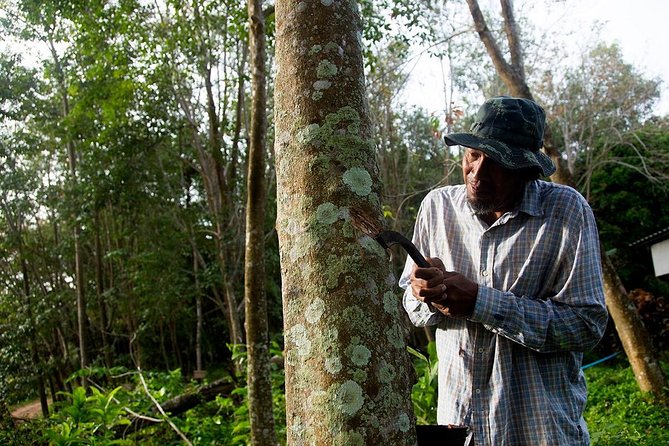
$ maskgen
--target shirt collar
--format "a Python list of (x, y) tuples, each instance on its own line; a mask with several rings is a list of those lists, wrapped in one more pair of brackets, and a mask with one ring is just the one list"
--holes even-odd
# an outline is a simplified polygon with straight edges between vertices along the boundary
[(513, 210), (506, 213), (493, 223), (493, 226), (503, 225), (511, 219), (516, 218), (520, 213), (524, 213), (530, 216), (539, 217), (543, 215), (543, 211), (541, 207), (541, 195), (538, 181), (530, 181), (526, 184), (523, 196), (520, 202)]
[[(522, 212), (532, 216), (538, 217), (543, 215), (543, 211), (541, 207), (541, 192), (538, 180), (532, 180), (526, 184), (523, 196), (519, 204), (512, 210), (508, 212), (495, 222), (492, 226), (503, 224), (510, 219), (515, 217)], [(478, 219), (468, 202), (467, 204), (473, 218)]]
[(523, 197), (518, 207), (518, 212), (523, 212), (531, 216), (540, 216), (544, 213), (541, 208), (541, 198), (540, 194), (539, 183), (537, 180), (527, 182)]

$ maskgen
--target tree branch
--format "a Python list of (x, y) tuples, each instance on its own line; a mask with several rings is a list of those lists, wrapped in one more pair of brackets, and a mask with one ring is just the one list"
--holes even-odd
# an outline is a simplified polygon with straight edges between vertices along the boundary
[(500, 0), (504, 22), (504, 27), (509, 46), (511, 61), (511, 67), (517, 74), (517, 76), (523, 79), (525, 78), (524, 63), (522, 48), (520, 41), (518, 27), (513, 13), (512, 0)]
[[(219, 395), (229, 395), (235, 387), (235, 384), (226, 379), (220, 379), (204, 386), (200, 387), (195, 391), (183, 394), (166, 401), (161, 404), (153, 403), (158, 407), (162, 408), (163, 417), (167, 412), (172, 416), (178, 416), (195, 407), (200, 404), (214, 400)], [(134, 413), (126, 409), (132, 416), (130, 425), (116, 427), (116, 438), (120, 438), (128, 434), (135, 433), (147, 427), (165, 422), (165, 419), (160, 419)]]
[[(474, 22), (474, 26), (489, 55), (498, 74), (509, 90), (511, 95), (530, 99), (534, 99), (525, 81), (524, 77), (521, 77), (514, 67), (507, 62), (500, 48), (490, 30), (486, 22), (477, 0), (467, 0), (468, 5)], [(513, 41), (518, 41), (517, 34)], [(510, 30), (513, 29), (506, 27)]]
[(170, 419), (163, 408), (157, 400), (151, 394), (146, 383), (142, 373), (138, 369), (139, 377), (146, 394), (153, 403), (164, 419), (170, 426), (179, 436), (187, 445), (192, 446), (192, 443), (188, 439)]

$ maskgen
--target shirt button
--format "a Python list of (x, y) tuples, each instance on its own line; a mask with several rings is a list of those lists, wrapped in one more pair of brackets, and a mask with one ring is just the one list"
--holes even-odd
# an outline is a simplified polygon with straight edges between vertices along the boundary
[(478, 351), (479, 353), (483, 353), (484, 352), (484, 348), (479, 348)]
[(483, 270), (482, 272), (481, 270), (481, 275), (485, 277), (489, 276), (488, 275), (488, 274), (487, 270)]
[(478, 394), (482, 393), (481, 392), (481, 390), (477, 388), (476, 390), (475, 388), (475, 393)]

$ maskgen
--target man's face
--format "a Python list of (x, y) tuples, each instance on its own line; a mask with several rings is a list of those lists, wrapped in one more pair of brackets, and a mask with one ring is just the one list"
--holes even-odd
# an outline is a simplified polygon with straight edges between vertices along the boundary
[(477, 215), (484, 215), (499, 212), (505, 212), (510, 210), (515, 206), (524, 190), (525, 178), (520, 172), (507, 169), (498, 164), (482, 152), (471, 148), (467, 148), (462, 162), (463, 174), (465, 180), (468, 201)]

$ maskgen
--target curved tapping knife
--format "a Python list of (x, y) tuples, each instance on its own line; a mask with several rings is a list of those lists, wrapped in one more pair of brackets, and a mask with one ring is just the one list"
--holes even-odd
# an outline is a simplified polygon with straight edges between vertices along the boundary
[(361, 210), (357, 208), (351, 208), (349, 212), (352, 224), (358, 229), (374, 239), (386, 250), (395, 245), (400, 245), (418, 266), (423, 268), (432, 267), (418, 250), (414, 244), (400, 233), (395, 231), (382, 230), (381, 226), (376, 221), (372, 219)]
[(387, 249), (391, 246), (397, 244), (401, 246), (418, 266), (424, 268), (432, 267), (425, 259), (423, 255), (421, 254), (413, 243), (397, 231), (381, 231), (376, 237), (372, 237), (385, 249)]

